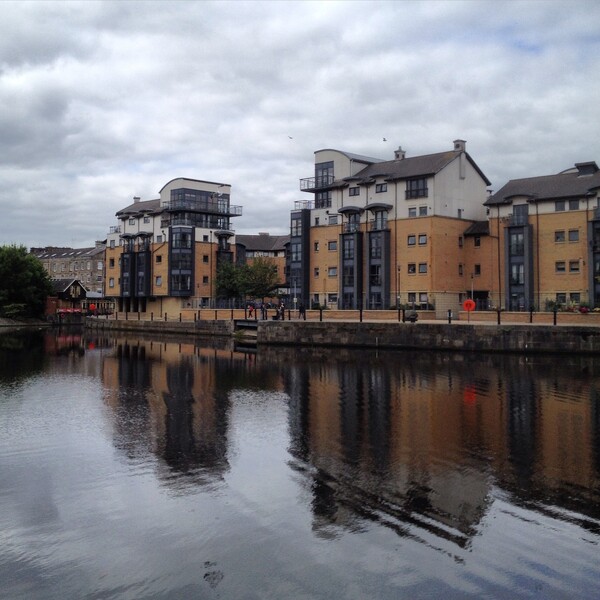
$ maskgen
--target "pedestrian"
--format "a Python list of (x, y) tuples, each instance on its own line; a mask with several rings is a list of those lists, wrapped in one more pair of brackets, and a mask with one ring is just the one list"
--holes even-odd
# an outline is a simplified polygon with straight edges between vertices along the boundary
[(254, 312), (254, 308), (253, 304), (249, 304), (248, 306), (249, 318), (252, 318)]

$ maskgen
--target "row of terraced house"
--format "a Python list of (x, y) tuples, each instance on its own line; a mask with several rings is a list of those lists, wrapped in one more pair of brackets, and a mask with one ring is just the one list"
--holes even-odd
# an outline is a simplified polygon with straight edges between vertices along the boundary
[(216, 275), (224, 262), (242, 264), (259, 256), (276, 264), (281, 285), (277, 293), (289, 306), (382, 309), (404, 306), (433, 309), (440, 314), (459, 309), (465, 299), (472, 298), (480, 309), (543, 310), (556, 306), (600, 306), (600, 172), (595, 162), (578, 163), (557, 174), (512, 180), (492, 194), (491, 183), (466, 150), (466, 141), (455, 140), (450, 150), (410, 158), (400, 147), (388, 161), (332, 149), (315, 151), (314, 175), (300, 179), (300, 191), (309, 194), (291, 209), (289, 235), (236, 235), (233, 220), (242, 215), (242, 207), (231, 203), (230, 184), (185, 178), (173, 179), (160, 190), (158, 199), (137, 199), (116, 213), (117, 221), (107, 235), (102, 274), (103, 294), (121, 311), (164, 313), (229, 304), (230, 300), (217, 298)]

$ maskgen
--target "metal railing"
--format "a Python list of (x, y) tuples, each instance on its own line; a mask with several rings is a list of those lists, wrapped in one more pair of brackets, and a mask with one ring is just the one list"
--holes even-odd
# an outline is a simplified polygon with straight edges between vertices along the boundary
[(300, 190), (303, 191), (311, 190), (326, 187), (334, 182), (334, 175), (324, 175), (326, 176), (313, 177), (300, 179)]

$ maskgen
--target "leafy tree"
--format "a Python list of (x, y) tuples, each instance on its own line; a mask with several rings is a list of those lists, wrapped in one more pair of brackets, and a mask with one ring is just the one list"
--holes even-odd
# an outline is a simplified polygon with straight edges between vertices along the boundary
[(239, 297), (241, 294), (239, 269), (240, 268), (229, 262), (224, 262), (219, 265), (216, 276), (216, 292), (218, 297), (227, 299)]
[(276, 266), (263, 258), (257, 258), (250, 264), (244, 265), (241, 269), (241, 288), (243, 293), (248, 297), (264, 299), (266, 297), (271, 296), (279, 284)]
[(39, 317), (43, 316), (47, 296), (53, 292), (51, 281), (42, 264), (36, 257), (28, 253), (24, 246), (9, 245), (0, 247), (0, 316), (11, 317)]

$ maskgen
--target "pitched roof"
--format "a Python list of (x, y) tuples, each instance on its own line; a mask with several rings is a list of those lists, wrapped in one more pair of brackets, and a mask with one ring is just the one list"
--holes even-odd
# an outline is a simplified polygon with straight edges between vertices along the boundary
[(160, 199), (155, 199), (151, 200), (143, 201), (138, 201), (116, 212), (116, 216), (124, 216), (133, 214), (150, 213), (159, 213), (163, 210), (160, 204)]
[(245, 246), (247, 251), (280, 251), (285, 249), (285, 245), (289, 240), (290, 235), (276, 236), (261, 233), (257, 235), (236, 235), (236, 243)]
[(79, 280), (72, 278), (68, 279), (51, 279), (52, 286), (55, 293), (59, 293), (64, 292), (70, 288), (72, 284), (77, 283), (82, 287), (84, 287)]
[(539, 200), (579, 197), (585, 196), (589, 192), (600, 187), (600, 171), (594, 163), (579, 163), (575, 168), (569, 169), (558, 174), (511, 180), (483, 203), (487, 205), (510, 204), (514, 196), (528, 196), (532, 199)]
[(97, 247), (77, 248), (78, 249), (70, 248), (45, 247), (47, 248), (32, 248), (30, 252), (40, 259), (58, 258), (71, 259), (79, 258), (83, 256), (92, 256), (99, 251), (103, 252), (105, 248), (99, 249)]
[(464, 232), (464, 236), (468, 236), (489, 235), (489, 221), (476, 221), (471, 224)]

